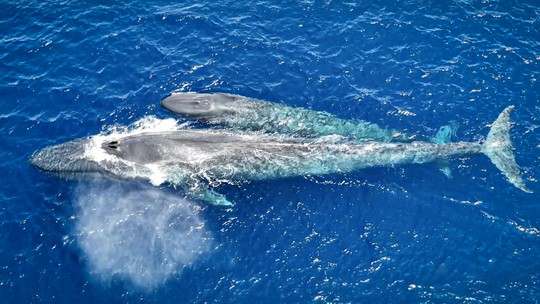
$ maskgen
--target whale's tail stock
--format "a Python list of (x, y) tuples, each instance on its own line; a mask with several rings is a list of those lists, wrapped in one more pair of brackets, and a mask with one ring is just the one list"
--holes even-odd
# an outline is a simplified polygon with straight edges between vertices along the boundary
[(528, 193), (533, 193), (527, 187), (523, 181), (519, 167), (516, 162), (513, 150), (514, 150), (510, 137), (510, 131), (512, 124), (509, 117), (511, 112), (514, 108), (514, 106), (510, 106), (504, 109), (492, 125), (487, 137), (483, 145), (483, 153), (489, 157), (492, 162), (507, 178), (514, 186)]

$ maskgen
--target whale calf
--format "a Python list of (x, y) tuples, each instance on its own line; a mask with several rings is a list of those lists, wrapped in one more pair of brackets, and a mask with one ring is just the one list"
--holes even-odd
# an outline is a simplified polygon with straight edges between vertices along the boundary
[[(214, 191), (213, 186), (224, 181), (237, 182), (252, 180), (263, 180), (308, 175), (321, 175), (358, 170), (365, 168), (391, 166), (402, 164), (418, 164), (449, 159), (465, 155), (485, 154), (514, 186), (526, 192), (530, 192), (522, 179), (519, 167), (515, 161), (510, 136), (511, 123), (509, 117), (514, 106), (510, 106), (501, 113), (493, 124), (484, 142), (455, 142), (449, 143), (417, 142), (405, 143), (371, 142), (332, 142), (279, 135), (242, 133), (225, 130), (187, 129), (166, 132), (152, 132), (119, 137), (96, 144), (92, 138), (80, 139), (42, 149), (31, 156), (30, 161), (36, 167), (50, 173), (63, 175), (93, 173), (104, 173), (123, 178), (140, 178), (148, 180), (155, 184), (167, 183), (184, 188), (188, 195), (218, 205), (228, 205), (233, 204), (226, 197)], [(105, 157), (95, 158), (88, 152), (91, 147), (100, 151)]]
[(360, 120), (352, 120), (340, 119), (327, 112), (315, 111), (297, 107), (292, 107), (277, 103), (237, 95), (221, 93), (174, 93), (161, 101), (161, 105), (167, 109), (177, 114), (196, 119), (201, 122), (212, 125), (218, 125), (237, 130), (260, 131), (271, 133), (289, 134), (304, 137), (313, 137), (329, 135), (339, 135), (360, 140), (373, 140), (387, 142), (411, 142), (413, 138), (395, 130), (386, 130), (375, 124)]

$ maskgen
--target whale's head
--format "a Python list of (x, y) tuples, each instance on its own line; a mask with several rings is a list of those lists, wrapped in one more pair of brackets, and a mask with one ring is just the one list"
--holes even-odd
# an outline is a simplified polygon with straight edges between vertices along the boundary
[(173, 94), (161, 101), (161, 105), (174, 113), (198, 119), (206, 119), (215, 117), (228, 115), (236, 113), (237, 110), (233, 103), (239, 98), (237, 96), (226, 94), (203, 94), (181, 93), (173, 93)]
[(37, 168), (51, 174), (63, 177), (75, 177), (75, 175), (86, 173), (95, 173), (102, 172), (103, 168), (97, 163), (86, 157), (85, 152), (89, 139), (78, 139), (61, 144), (47, 147), (34, 153), (29, 159), (30, 163)]

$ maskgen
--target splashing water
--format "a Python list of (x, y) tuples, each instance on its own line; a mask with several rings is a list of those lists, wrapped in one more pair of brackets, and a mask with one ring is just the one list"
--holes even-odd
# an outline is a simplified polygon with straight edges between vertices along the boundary
[(150, 290), (164, 283), (167, 279), (179, 274), (184, 267), (189, 267), (204, 253), (208, 251), (211, 243), (211, 234), (206, 230), (198, 206), (165, 189), (161, 189), (139, 183), (112, 182), (108, 180), (101, 179), (79, 184), (76, 194), (76, 202), (79, 212), (76, 227), (80, 245), (85, 253), (90, 273), (96, 276), (104, 283), (117, 279), (125, 280), (144, 290)]
[(100, 134), (92, 136), (89, 146), (86, 147), (85, 156), (97, 162), (113, 158), (111, 155), (105, 152), (101, 148), (102, 143), (115, 139), (150, 132), (160, 132), (173, 131), (188, 128), (189, 123), (178, 124), (177, 120), (171, 118), (165, 119), (160, 119), (153, 116), (147, 116), (140, 119), (129, 126), (122, 126), (114, 125), (105, 127)]
[[(150, 115), (142, 118), (128, 126), (122, 126), (114, 125), (104, 127), (100, 133), (91, 137), (89, 143), (85, 148), (85, 157), (98, 163), (105, 161), (112, 162), (120, 162), (129, 167), (134, 165), (128, 161), (125, 161), (107, 153), (101, 148), (102, 144), (113, 140), (117, 140), (125, 137), (152, 132), (161, 132), (174, 131), (189, 128), (190, 124), (189, 122), (179, 124), (177, 120), (172, 118), (160, 119)], [(165, 182), (164, 172), (150, 165), (145, 168), (151, 173), (148, 177), (152, 185), (159, 186)]]

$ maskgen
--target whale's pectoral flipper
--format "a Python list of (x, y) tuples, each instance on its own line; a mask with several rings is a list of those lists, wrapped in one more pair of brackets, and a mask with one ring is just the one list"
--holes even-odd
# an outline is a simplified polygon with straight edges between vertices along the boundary
[[(439, 144), (445, 144), (451, 142), (453, 137), (455, 137), (457, 130), (459, 126), (456, 121), (450, 121), (449, 124), (441, 127), (439, 129), (435, 136), (432, 138), (431, 142)], [(440, 160), (436, 162), (440, 171), (448, 178), (452, 178), (453, 176), (450, 166), (450, 162), (447, 160)]]
[(187, 181), (182, 185), (187, 194), (195, 199), (203, 201), (212, 205), (221, 206), (232, 206), (235, 204), (230, 201), (223, 195), (211, 189), (204, 183), (195, 179)]
[(487, 155), (493, 163), (507, 178), (513, 185), (525, 192), (532, 193), (523, 182), (519, 166), (517, 165), (513, 151), (514, 148), (510, 139), (510, 130), (512, 126), (509, 116), (514, 107), (515, 106), (509, 106), (501, 113), (492, 125), (485, 142), (483, 145), (483, 153)]
[(213, 205), (220, 206), (232, 206), (235, 204), (234, 203), (230, 201), (222, 194), (218, 193), (211, 189), (203, 187), (198, 187), (200, 188), (195, 189), (194, 195), (198, 198)]

